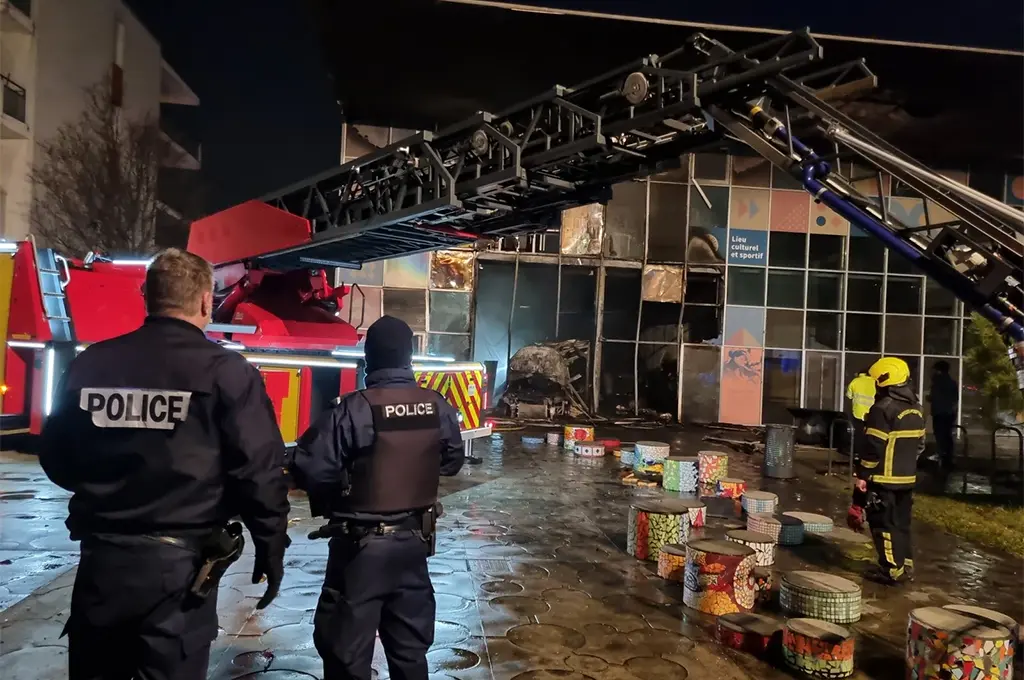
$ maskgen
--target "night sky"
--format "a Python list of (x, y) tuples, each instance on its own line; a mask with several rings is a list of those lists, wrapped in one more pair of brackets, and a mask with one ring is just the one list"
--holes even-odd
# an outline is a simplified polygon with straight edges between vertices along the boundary
[(310, 16), (298, 0), (126, 0), (161, 43), (164, 57), (200, 97), (201, 105), (197, 110), (184, 107), (164, 107), (178, 126), (203, 142), (202, 180), (207, 192), (206, 208), (210, 212), (261, 195), (338, 164), (340, 143), (340, 115)]

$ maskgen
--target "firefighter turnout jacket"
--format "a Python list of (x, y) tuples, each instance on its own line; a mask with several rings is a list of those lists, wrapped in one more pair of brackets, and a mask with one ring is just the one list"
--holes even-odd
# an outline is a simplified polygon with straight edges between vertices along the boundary
[(96, 534), (165, 535), (205, 533), (240, 515), (256, 545), (271, 554), (286, 549), (288, 504), (283, 444), (272, 405), (259, 372), (241, 355), (212, 343), (196, 325), (168, 317), (149, 317), (137, 331), (89, 346), (69, 364), (55, 395), (53, 411), (43, 427), (40, 463), (51, 481), (72, 492), (67, 523), (73, 540)]
[(924, 446), (925, 424), (922, 408), (910, 386), (904, 384), (880, 389), (878, 397), (868, 413), (865, 423), (865, 438), (866, 450), (861, 452), (857, 472), (858, 478), (892, 489), (912, 488), (916, 481), (917, 458)]
[(345, 396), (337, 407), (323, 414), (298, 440), (291, 467), (297, 485), (309, 493), (314, 515), (322, 515), (330, 519), (351, 519), (370, 522), (402, 520), (434, 505), (437, 499), (439, 475), (456, 475), (464, 463), (464, 449), (456, 411), (438, 392), (417, 386), (412, 369), (388, 368), (370, 372), (366, 377), (366, 389)]

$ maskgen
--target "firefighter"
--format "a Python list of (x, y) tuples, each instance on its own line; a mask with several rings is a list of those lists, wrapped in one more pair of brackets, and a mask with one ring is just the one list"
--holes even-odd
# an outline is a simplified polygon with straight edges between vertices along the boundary
[(864, 446), (864, 421), (867, 414), (874, 403), (876, 395), (876, 387), (875, 380), (870, 377), (866, 371), (860, 371), (849, 384), (846, 393), (846, 398), (850, 401), (852, 419), (851, 423), (853, 430), (853, 439), (850, 443), (851, 455), (858, 453)]
[(904, 360), (884, 356), (869, 368), (869, 373), (878, 387), (876, 399), (865, 420), (865, 449), (860, 452), (856, 473), (854, 508), (864, 508), (878, 556), (881, 573), (873, 575), (888, 584), (894, 584), (913, 578), (911, 529), (912, 508), (917, 458), (924, 446), (925, 422), (921, 406), (910, 384), (910, 369)]
[(375, 638), (378, 630), (392, 679), (399, 680), (428, 680), (427, 652), (433, 641), (435, 602), (427, 567), (440, 475), (456, 475), (464, 463), (463, 445), (456, 411), (439, 393), (419, 387), (412, 372), (413, 332), (404, 321), (385, 315), (369, 327), (365, 340), (366, 389), (346, 396), (299, 438), (291, 469), (298, 486), (309, 493), (313, 514), (326, 516), (328, 523), (310, 537), (330, 537), (329, 556), (324, 583), (314, 618), (314, 643), (324, 663), (325, 680), (370, 679)]
[(81, 550), (68, 623), (70, 680), (129, 677), (192, 680), (206, 679), (211, 643), (218, 633), (216, 579), (242, 551), (241, 525), (226, 522), (238, 514), (250, 532), (255, 551), (253, 584), (266, 578), (267, 588), (257, 607), (265, 608), (276, 595), (282, 578), (289, 506), (284, 468), (284, 447), (270, 400), (258, 371), (241, 356), (208, 340), (202, 331), (211, 318), (214, 282), (211, 266), (199, 256), (171, 248), (159, 254), (148, 269), (143, 287), (147, 316), (139, 330), (90, 346), (69, 364), (55, 395), (53, 412), (43, 428), (40, 463), (51, 481), (72, 492), (66, 524)]

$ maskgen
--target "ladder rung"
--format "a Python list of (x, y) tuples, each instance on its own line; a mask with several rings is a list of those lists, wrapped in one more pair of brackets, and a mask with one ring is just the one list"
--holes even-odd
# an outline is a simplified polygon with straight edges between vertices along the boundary
[(59, 275), (61, 272), (55, 269), (49, 269), (39, 268), (37, 271), (41, 274)]

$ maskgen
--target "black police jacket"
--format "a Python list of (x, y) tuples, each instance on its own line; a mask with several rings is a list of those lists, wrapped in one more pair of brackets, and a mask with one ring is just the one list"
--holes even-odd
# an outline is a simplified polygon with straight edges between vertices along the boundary
[(258, 371), (241, 355), (209, 341), (200, 329), (182, 320), (150, 316), (139, 330), (90, 346), (72, 361), (60, 382), (51, 414), (42, 431), (41, 466), (53, 482), (72, 492), (67, 523), (73, 539), (95, 533), (133, 534), (194, 532), (209, 529), (239, 514), (257, 545), (272, 552), (284, 550), (289, 508), (284, 463), (284, 447), (271, 402)]
[[(298, 487), (309, 493), (314, 514), (334, 519), (354, 519), (368, 521), (393, 521), (411, 514), (407, 512), (383, 513), (349, 511), (345, 507), (345, 498), (351, 479), (350, 474), (360, 456), (374, 455), (377, 437), (371, 403), (359, 392), (345, 395), (338, 406), (324, 413), (298, 440), (290, 469)], [(465, 460), (463, 443), (456, 410), (442, 397), (437, 395), (440, 438), (438, 467), (440, 476), (452, 476), (458, 473)], [(386, 392), (390, 388), (401, 388), (403, 392), (417, 385), (411, 369), (381, 369), (368, 374), (365, 381), (367, 389)], [(402, 475), (407, 470), (394, 470), (395, 475)]]
[(886, 487), (896, 489), (911, 488), (915, 485), (917, 459), (924, 446), (925, 424), (922, 408), (910, 386), (904, 385), (881, 389), (865, 419), (865, 438), (866, 450), (861, 453), (856, 473), (858, 478)]

